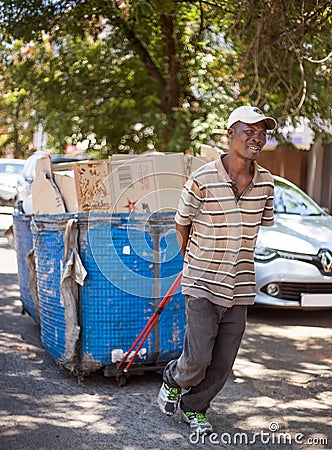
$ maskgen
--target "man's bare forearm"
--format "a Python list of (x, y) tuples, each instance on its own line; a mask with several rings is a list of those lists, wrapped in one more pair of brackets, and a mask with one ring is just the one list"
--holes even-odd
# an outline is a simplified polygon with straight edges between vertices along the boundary
[(190, 232), (191, 225), (182, 225), (176, 224), (177, 238), (179, 247), (183, 257), (185, 256), (186, 248)]

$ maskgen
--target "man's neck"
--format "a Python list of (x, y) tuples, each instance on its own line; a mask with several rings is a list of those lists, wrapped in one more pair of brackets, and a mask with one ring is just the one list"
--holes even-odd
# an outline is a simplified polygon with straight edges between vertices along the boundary
[(252, 178), (254, 174), (254, 165), (252, 161), (248, 160), (241, 159), (229, 154), (227, 154), (222, 158), (222, 162), (224, 166), (226, 171), (231, 179), (236, 179), (240, 177)]

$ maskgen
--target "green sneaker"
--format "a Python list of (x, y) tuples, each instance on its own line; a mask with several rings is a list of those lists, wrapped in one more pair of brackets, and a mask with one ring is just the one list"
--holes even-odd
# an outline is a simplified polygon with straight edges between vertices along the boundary
[(176, 412), (179, 402), (181, 395), (181, 388), (171, 387), (165, 383), (163, 383), (160, 389), (158, 396), (158, 403), (161, 410), (164, 414), (172, 416)]
[(205, 414), (197, 412), (186, 412), (182, 411), (183, 413), (184, 418), (187, 423), (189, 423), (191, 430), (196, 433), (201, 435), (204, 434), (211, 434), (213, 431), (212, 425), (209, 422)]

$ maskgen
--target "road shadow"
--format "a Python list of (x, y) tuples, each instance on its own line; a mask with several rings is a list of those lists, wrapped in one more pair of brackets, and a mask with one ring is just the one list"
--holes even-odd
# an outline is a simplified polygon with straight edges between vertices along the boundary
[[(234, 368), (234, 378), (226, 385), (228, 396), (221, 392), (214, 403), (218, 411), (223, 410), (222, 418), (217, 413), (215, 421), (221, 428), (241, 431), (250, 430), (251, 434), (265, 432), (270, 434), (270, 445), (273, 437), (278, 440), (278, 433), (288, 433), (286, 448), (307, 448), (312, 439), (317, 438), (315, 448), (331, 448), (327, 445), (318, 445), (328, 439), (331, 446), (332, 430), (330, 423), (330, 413), (332, 404), (331, 349), (330, 345), (332, 334), (330, 325), (330, 312), (322, 311), (309, 312), (294, 311), (258, 310), (249, 312), (248, 326)], [(295, 437), (301, 434), (302, 438), (295, 442)], [(274, 434), (270, 431), (274, 426)]]
[(331, 328), (332, 324), (332, 309), (320, 310), (306, 310), (302, 309), (298, 310), (282, 308), (264, 308), (255, 306), (248, 309), (248, 320), (253, 323), (264, 323), (276, 326), (281, 324), (286, 325), (298, 325)]

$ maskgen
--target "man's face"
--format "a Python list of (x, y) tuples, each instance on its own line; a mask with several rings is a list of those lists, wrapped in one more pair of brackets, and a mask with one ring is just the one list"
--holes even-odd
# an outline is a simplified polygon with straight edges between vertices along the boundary
[(242, 122), (238, 122), (233, 125), (228, 131), (230, 142), (230, 147), (229, 151), (237, 154), (237, 156), (241, 157), (247, 160), (253, 161), (257, 159), (262, 149), (266, 143), (266, 126), (264, 121), (253, 124), (247, 124)]

